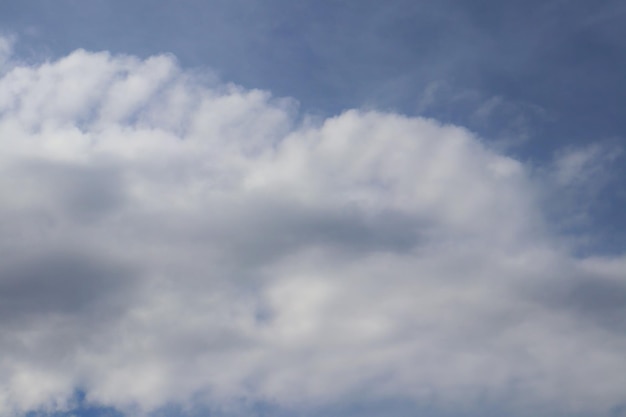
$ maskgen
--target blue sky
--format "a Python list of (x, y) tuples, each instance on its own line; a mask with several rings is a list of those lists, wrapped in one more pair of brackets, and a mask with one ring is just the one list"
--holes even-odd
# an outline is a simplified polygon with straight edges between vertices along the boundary
[(1, 414), (20, 416), (375, 416), (623, 416), (626, 405), (623, 352), (626, 348), (626, 200), (624, 152), (626, 85), (626, 7), (619, 1), (437, 1), (241, 0), (117, 1), (31, 0), (0, 3), (0, 138), (1, 142), (0, 220), (3, 226), (0, 290)]
[[(42, 0), (25, 3), (4, 3), (2, 13), (3, 30), (20, 35), (18, 49), (25, 55), (58, 57), (78, 48), (134, 54), (145, 57), (157, 53), (173, 53), (184, 67), (210, 67), (224, 79), (252, 88), (269, 89), (276, 95), (295, 97), (307, 109), (333, 114), (344, 109), (369, 105), (416, 114), (419, 98), (430, 83), (444, 83), (456, 94), (466, 92), (478, 94), (485, 100), (495, 96), (521, 106), (538, 107), (547, 114), (543, 118), (526, 108), (539, 134), (555, 136), (551, 142), (587, 141), (621, 135), (620, 104), (626, 92), (622, 75), (626, 63), (624, 56), (624, 6), (616, 1), (487, 2), (422, 2), (397, 0), (383, 4), (374, 1), (348, 2), (329, 1), (296, 3), (277, 0), (260, 3), (247, 0), (165, 2), (155, 8), (150, 2), (95, 1), (83, 6), (70, 1), (50, 2)], [(436, 113), (437, 117), (463, 120), (460, 108)]]

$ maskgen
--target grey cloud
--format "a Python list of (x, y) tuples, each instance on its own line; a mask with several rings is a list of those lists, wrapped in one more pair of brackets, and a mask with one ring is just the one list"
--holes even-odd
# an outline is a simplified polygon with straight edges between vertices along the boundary
[(282, 257), (313, 247), (330, 247), (349, 256), (360, 256), (366, 253), (380, 251), (405, 252), (419, 244), (430, 230), (426, 222), (417, 220), (405, 213), (392, 210), (376, 213), (368, 213), (356, 206), (348, 204), (342, 207), (323, 207), (308, 206), (296, 201), (268, 201), (267, 197), (259, 196), (240, 203), (234, 203), (224, 206), (216, 205), (216, 213), (211, 215), (209, 220), (203, 220), (206, 226), (202, 239), (219, 239), (220, 246), (229, 246), (227, 251), (240, 259), (244, 256), (251, 256), (249, 260), (264, 263), (273, 262)]
[(601, 323), (601, 324), (619, 329), (626, 329), (626, 283), (618, 283), (591, 278), (575, 284), (565, 295), (566, 302), (564, 304), (580, 312), (583, 317), (589, 316)]
[(59, 205), (60, 210), (78, 221), (85, 222), (95, 221), (123, 205), (125, 201), (125, 185), (122, 179), (123, 172), (115, 166), (108, 166), (104, 163), (96, 163), (84, 164), (56, 162), (42, 160), (24, 161), (13, 167), (13, 174), (16, 183), (38, 190), (44, 204)]
[(558, 284), (546, 284), (546, 288), (540, 289), (542, 293), (539, 297), (545, 307), (559, 311), (564, 311), (568, 314), (573, 313), (581, 320), (587, 321), (605, 328), (610, 331), (626, 331), (626, 283), (608, 279), (601, 276), (583, 276), (573, 276), (560, 280)]
[(65, 253), (52, 250), (47, 253), (17, 261), (4, 261), (0, 269), (0, 314), (5, 320), (22, 318), (39, 319), (46, 315), (62, 314), (71, 315), (83, 315), (107, 305), (116, 297), (123, 297), (123, 292), (132, 288), (134, 283), (131, 269), (104, 259), (98, 259), (87, 253)]

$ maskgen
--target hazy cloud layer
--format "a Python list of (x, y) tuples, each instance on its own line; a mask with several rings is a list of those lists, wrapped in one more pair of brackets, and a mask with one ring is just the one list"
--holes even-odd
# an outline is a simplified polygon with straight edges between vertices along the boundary
[(547, 217), (546, 190), (575, 187), (583, 172), (598, 172), (607, 152), (597, 148), (563, 151), (551, 166), (539, 171), (494, 150), (465, 129), (419, 118), (355, 110), (321, 121), (298, 116), (295, 102), (273, 98), (266, 92), (212, 83), (200, 74), (181, 70), (171, 56), (144, 59), (78, 51), (60, 60), (31, 66), (13, 64), (0, 79), (0, 214), (2, 259), (0, 263), (0, 403), (4, 414), (71, 408), (75, 390), (85, 391), (87, 402), (145, 413), (173, 403), (229, 407), (241, 401), (266, 402), (295, 411), (373, 400), (411, 400), (418, 406), (453, 412), (491, 406), (528, 416), (586, 413), (604, 416), (626, 404), (626, 257), (575, 257), (570, 252), (573, 238), (558, 236)]

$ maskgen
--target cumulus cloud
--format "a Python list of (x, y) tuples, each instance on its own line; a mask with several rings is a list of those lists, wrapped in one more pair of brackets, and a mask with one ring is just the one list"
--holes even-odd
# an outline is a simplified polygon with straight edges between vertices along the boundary
[[(173, 403), (227, 407), (240, 401), (267, 402), (292, 411), (369, 400), (411, 400), (418, 406), (450, 411), (494, 406), (524, 415), (571, 413), (605, 414), (625, 403), (626, 369), (626, 258), (574, 258), (546, 220), (542, 185), (523, 163), (495, 151), (467, 130), (428, 119), (353, 110), (325, 120), (299, 119), (294, 101), (273, 98), (270, 93), (211, 82), (179, 67), (170, 55), (142, 59), (79, 50), (57, 61), (8, 68), (0, 79), (0, 209), (2, 257), (0, 264), (0, 402), (3, 414), (70, 409), (78, 389), (89, 403), (143, 414)], [(570, 152), (558, 161), (559, 182), (573, 179), (588, 160)]]

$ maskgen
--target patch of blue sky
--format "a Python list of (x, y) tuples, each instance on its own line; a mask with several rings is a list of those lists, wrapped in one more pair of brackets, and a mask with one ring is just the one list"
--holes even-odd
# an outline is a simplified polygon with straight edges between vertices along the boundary
[(84, 4), (68, 0), (53, 2), (36, 0), (26, 3), (8, 2), (0, 6), (2, 28), (19, 34), (21, 52), (62, 56), (77, 48), (135, 54), (143, 56), (164, 52), (174, 53), (184, 66), (209, 66), (226, 79), (248, 87), (268, 89), (277, 95), (296, 97), (305, 109), (329, 114), (365, 105), (416, 114), (429, 87), (445, 84), (450, 92), (439, 95), (427, 114), (466, 126), (472, 119), (475, 103), (468, 107), (458, 98), (473, 94), (485, 104), (497, 97), (503, 107), (517, 106), (517, 110), (499, 114), (498, 123), (472, 126), (490, 137), (490, 125), (516, 124), (519, 117), (527, 117), (537, 146), (529, 145), (536, 154), (560, 145), (621, 136), (626, 126), (620, 105), (626, 96), (626, 83), (622, 75), (626, 68), (624, 12), (620, 1), (548, 1), (450, 1), (437, 2), (396, 0), (384, 3), (370, 0), (356, 2), (271, 0), (261, 3), (248, 0), (190, 0), (161, 2), (157, 8), (150, 1), (94, 1)]

